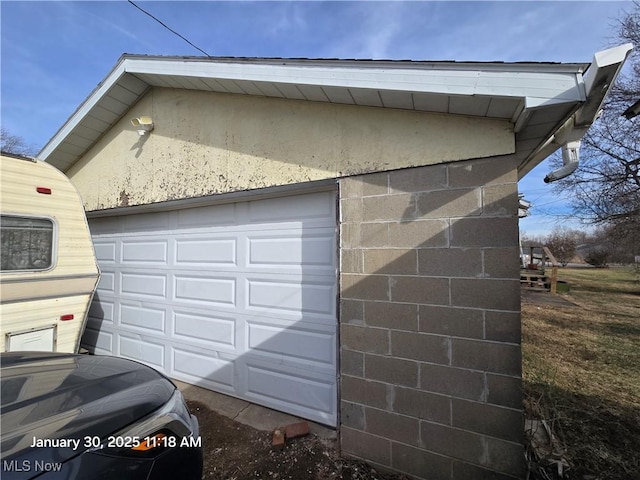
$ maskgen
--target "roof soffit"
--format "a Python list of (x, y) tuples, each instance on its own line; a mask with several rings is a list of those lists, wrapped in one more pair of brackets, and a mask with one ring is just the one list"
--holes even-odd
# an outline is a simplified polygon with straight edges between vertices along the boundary
[[(438, 113), (505, 119), (515, 124), (515, 132), (525, 134), (531, 112), (543, 112), (549, 126), (562, 124), (567, 111), (573, 111), (585, 98), (582, 76), (585, 64), (533, 64), (365, 61), (248, 60), (123, 56), (113, 69), (39, 153), (38, 157), (65, 171), (77, 160), (153, 86), (276, 97), (290, 99), (404, 109)], [(543, 134), (545, 129), (538, 126), (535, 133)], [(527, 156), (528, 148), (518, 153)]]

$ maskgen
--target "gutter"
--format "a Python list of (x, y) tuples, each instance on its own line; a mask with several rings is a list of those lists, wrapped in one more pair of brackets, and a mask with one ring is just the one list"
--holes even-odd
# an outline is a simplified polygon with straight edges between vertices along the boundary
[(599, 116), (604, 101), (633, 47), (630, 42), (616, 47), (598, 52), (594, 56), (591, 64), (583, 76), (586, 100), (578, 110), (558, 128), (554, 134), (532, 153), (529, 160), (533, 161), (534, 165), (539, 163), (558, 149), (562, 147), (563, 166), (549, 173), (544, 179), (546, 184), (564, 178), (572, 173), (577, 169), (579, 162), (580, 141), (589, 128)]

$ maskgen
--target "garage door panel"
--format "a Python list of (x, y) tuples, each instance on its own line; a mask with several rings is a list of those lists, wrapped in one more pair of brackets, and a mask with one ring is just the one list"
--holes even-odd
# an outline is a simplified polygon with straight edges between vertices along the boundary
[(118, 234), (123, 231), (122, 224), (123, 224), (122, 217), (104, 217), (102, 218), (95, 218), (90, 220), (90, 230), (93, 235), (98, 235), (105, 234), (109, 235)]
[(237, 265), (237, 240), (234, 238), (198, 238), (196, 239), (176, 239), (175, 261), (174, 264), (179, 268), (185, 268), (191, 266), (199, 266), (206, 264), (207, 268), (218, 266), (233, 267)]
[(326, 423), (336, 414), (331, 399), (336, 397), (335, 382), (332, 378), (315, 378), (305, 375), (306, 372), (285, 368), (273, 369), (271, 365), (253, 360), (249, 360), (246, 365), (247, 375), (247, 385), (246, 397), (260, 403), (269, 403), (276, 406), (280, 409), (308, 418), (317, 418)]
[(144, 264), (149, 263), (156, 263), (166, 265), (168, 262), (168, 241), (145, 241), (125, 240), (121, 242), (121, 262), (123, 265), (140, 263)]
[(174, 347), (172, 350), (172, 370), (177, 378), (190, 380), (196, 383), (208, 386), (213, 389), (221, 388), (228, 393), (235, 393), (236, 377), (235, 364), (232, 359), (215, 357), (208, 355), (192, 351)]
[(108, 242), (94, 242), (94, 248), (97, 260), (102, 264), (113, 264), (116, 260), (116, 241), (110, 241)]
[(82, 342), (83, 345), (88, 345), (92, 347), (92, 351), (97, 354), (113, 354), (114, 338), (113, 333), (100, 328), (100, 327), (95, 328), (91, 325), (88, 324), (83, 335)]
[(166, 317), (166, 310), (163, 308), (155, 308), (148, 306), (132, 305), (121, 302), (120, 307), (119, 324), (123, 326), (142, 330), (145, 332), (151, 330), (159, 333), (163, 333), (167, 332)]
[(176, 212), (176, 227), (180, 229), (185, 229), (203, 227), (207, 228), (233, 225), (237, 224), (236, 204), (232, 204), (199, 207), (180, 210)]
[(97, 321), (113, 324), (114, 319), (115, 303), (112, 299), (108, 299), (104, 298), (97, 302), (93, 302), (89, 308), (88, 317), (89, 320), (94, 319)]
[(115, 272), (107, 271), (101, 271), (100, 278), (97, 287), (97, 292), (101, 293), (113, 295), (115, 292), (115, 278), (116, 280)]
[(165, 370), (165, 346), (161, 343), (157, 343), (148, 336), (125, 334), (121, 333), (117, 337), (119, 355), (128, 358), (139, 361), (152, 366), (161, 370)]
[(177, 339), (187, 343), (194, 343), (202, 346), (206, 348), (221, 348), (235, 351), (236, 347), (236, 321), (234, 317), (213, 314), (209, 315), (200, 315), (184, 312), (174, 311), (173, 324), (173, 334)]
[(124, 232), (143, 232), (150, 231), (154, 232), (161, 231), (167, 231), (170, 227), (171, 212), (159, 212), (155, 213), (146, 213), (133, 216), (122, 216), (122, 228)]
[(325, 192), (320, 193), (310, 194), (302, 196), (296, 196), (294, 200), (290, 197), (284, 197), (248, 202), (248, 223), (290, 223), (297, 220), (301, 222), (320, 219), (330, 221), (332, 221), (335, 215), (335, 199), (333, 195), (329, 195)]
[(162, 298), (167, 297), (167, 276), (164, 274), (140, 273), (122, 272), (120, 275), (120, 289), (119, 293), (125, 298), (131, 296), (136, 298), (140, 296)]
[(288, 269), (294, 266), (297, 272), (309, 267), (325, 267), (330, 275), (334, 272), (334, 265), (335, 242), (333, 232), (323, 233), (313, 236), (302, 236), (302, 231), (298, 230), (274, 235), (248, 235), (247, 239), (248, 245), (248, 259), (247, 264), (249, 268), (262, 267)]
[(199, 276), (174, 275), (175, 287), (175, 298), (176, 302), (185, 302), (199, 304), (204, 304), (223, 305), (231, 307), (236, 306), (236, 280), (232, 278), (209, 276), (211, 277)]
[(248, 349), (254, 354), (264, 354), (276, 361), (284, 363), (288, 360), (298, 363), (298, 366), (308, 366), (312, 363), (322, 364), (326, 367), (334, 367), (336, 358), (335, 345), (335, 332), (330, 329), (323, 331), (316, 328), (307, 322), (300, 322), (284, 327), (280, 324), (275, 323), (268, 323), (248, 320), (247, 324), (245, 341)]
[(335, 317), (335, 286), (326, 279), (295, 279), (287, 278), (268, 280), (266, 276), (262, 278), (247, 278), (247, 310), (269, 310), (275, 314), (281, 313), (286, 315), (291, 312), (299, 313), (302, 317), (306, 314), (323, 315), (331, 317)]
[(337, 418), (337, 383), (336, 364), (337, 336), (336, 302), (337, 288), (337, 261), (335, 195), (332, 191), (312, 194), (145, 214), (136, 214), (108, 219), (90, 219), (90, 225), (103, 274), (82, 345), (91, 350), (125, 356), (146, 363), (175, 378), (335, 426)]

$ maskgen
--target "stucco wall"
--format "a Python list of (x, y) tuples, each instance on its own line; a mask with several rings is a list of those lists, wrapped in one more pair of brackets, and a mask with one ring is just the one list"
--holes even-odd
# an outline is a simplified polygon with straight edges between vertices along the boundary
[(523, 425), (521, 381), (520, 313), (516, 162), (509, 156), (350, 177), (340, 180), (341, 242), (340, 292), (341, 442), (342, 452), (421, 479), (512, 479), (524, 476)]
[[(511, 124), (503, 120), (473, 118), (390, 109), (330, 104), (184, 90), (155, 88), (146, 95), (77, 163), (67, 173), (82, 194), (87, 210), (95, 210), (297, 183), (371, 172), (514, 153), (514, 137)], [(156, 124), (152, 133), (140, 137), (129, 120), (142, 115), (151, 116)]]

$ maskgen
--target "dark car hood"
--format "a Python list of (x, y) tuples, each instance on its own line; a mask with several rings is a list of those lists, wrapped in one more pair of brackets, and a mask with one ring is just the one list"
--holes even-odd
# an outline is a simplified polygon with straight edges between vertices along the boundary
[[(161, 374), (137, 362), (115, 357), (32, 352), (14, 352), (1, 354), (1, 457), (3, 461), (30, 461), (63, 462), (87, 450), (85, 438), (103, 438), (116, 432), (142, 418), (166, 403), (175, 390), (175, 386)], [(70, 445), (59, 448), (44, 448), (32, 447), (34, 438), (55, 441), (63, 440)], [(80, 439), (79, 448), (68, 440)]]

